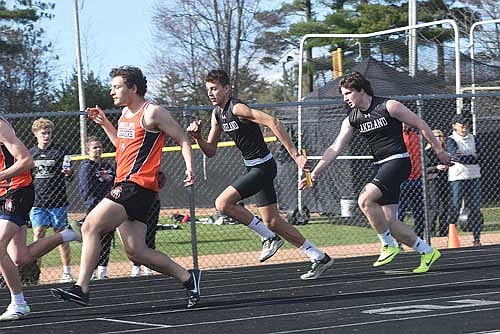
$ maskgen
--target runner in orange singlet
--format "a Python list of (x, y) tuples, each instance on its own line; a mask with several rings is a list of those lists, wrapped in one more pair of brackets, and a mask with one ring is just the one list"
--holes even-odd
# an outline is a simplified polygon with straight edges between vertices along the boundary
[(183, 283), (188, 292), (188, 307), (192, 307), (199, 301), (200, 295), (199, 283), (201, 274), (197, 269), (187, 270), (170, 259), (167, 255), (147, 247), (145, 240), (147, 219), (158, 192), (158, 172), (160, 168), (162, 148), (167, 134), (179, 143), (186, 167), (185, 186), (193, 185), (194, 177), (190, 140), (182, 128), (164, 108), (146, 101), (144, 96), (147, 89), (147, 81), (139, 68), (128, 66), (111, 69), (110, 75), (112, 79), (111, 95), (115, 105), (124, 107), (116, 129), (98, 106), (86, 110), (88, 117), (102, 127), (116, 148), (116, 176), (114, 186), (105, 198), (88, 214), (82, 227), (83, 243), (79, 276), (77, 282), (68, 289), (51, 289), (52, 293), (58, 298), (87, 306), (89, 302), (89, 282), (98, 259), (101, 235), (117, 228), (128, 258), (132, 261), (146, 266), (156, 271), (176, 278)]
[(11, 301), (6, 310), (0, 317), (0, 321), (7, 321), (16, 320), (29, 314), (30, 309), (25, 300), (20, 279), (18, 273), (18, 267), (35, 260), (64, 242), (77, 240), (77, 234), (71, 230), (64, 230), (47, 237), (42, 238), (27, 246), (26, 242), (27, 232), (27, 222), (29, 218), (29, 212), (34, 202), (34, 192), (30, 170), (33, 166), (33, 158), (25, 146), (17, 137), (11, 125), (4, 119), (0, 117), (0, 270), (11, 294)]

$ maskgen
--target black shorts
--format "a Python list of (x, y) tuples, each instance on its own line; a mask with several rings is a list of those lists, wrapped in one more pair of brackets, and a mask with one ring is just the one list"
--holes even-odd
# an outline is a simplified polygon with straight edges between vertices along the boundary
[(411, 171), (411, 162), (409, 157), (401, 158), (390, 160), (379, 165), (374, 164), (374, 176), (370, 183), (374, 184), (382, 191), (382, 197), (377, 202), (381, 205), (397, 204), (399, 199), (400, 190), (400, 186), (402, 182), (408, 179)]
[(255, 166), (247, 167), (247, 173), (236, 180), (231, 185), (236, 189), (243, 199), (247, 198), (255, 194), (255, 199), (257, 207), (261, 207), (276, 203), (277, 199), (276, 192), (274, 186), (274, 178), (276, 177), (277, 171), (276, 163), (274, 159), (271, 159), (263, 163)]
[(147, 223), (149, 216), (150, 216), (157, 197), (156, 192), (142, 187), (135, 183), (126, 181), (115, 184), (113, 187), (105, 197), (106, 198), (114, 202), (122, 205), (126, 210), (129, 220), (136, 220), (145, 223)]
[(33, 205), (34, 201), (34, 190), (32, 185), (25, 187), (16, 189), (8, 190), (6, 194), (0, 197), (0, 219), (8, 220), (12, 222), (19, 226), (27, 225), (29, 218), (29, 213)]

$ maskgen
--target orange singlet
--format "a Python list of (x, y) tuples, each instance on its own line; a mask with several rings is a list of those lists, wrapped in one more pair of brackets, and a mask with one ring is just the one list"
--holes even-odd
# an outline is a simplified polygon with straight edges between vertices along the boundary
[(118, 122), (117, 134), (116, 157), (116, 173), (115, 184), (124, 181), (130, 181), (136, 183), (144, 188), (158, 192), (158, 172), (160, 168), (162, 149), (165, 139), (165, 134), (161, 131), (152, 131), (144, 129), (142, 125), (143, 115), (150, 102), (146, 102), (136, 114), (132, 115), (126, 107)]
[[(2, 196), (10, 189), (16, 189), (28, 186), (32, 184), (32, 178), (30, 169), (28, 169), (16, 176), (15, 176), (10, 179), (4, 180), (0, 182), (0, 196)], [(0, 144), (0, 170), (4, 170), (10, 167), (15, 161), (14, 157), (11, 154), (3, 144)], [(0, 117), (0, 121), (3, 121), (14, 131), (10, 123), (3, 118)]]

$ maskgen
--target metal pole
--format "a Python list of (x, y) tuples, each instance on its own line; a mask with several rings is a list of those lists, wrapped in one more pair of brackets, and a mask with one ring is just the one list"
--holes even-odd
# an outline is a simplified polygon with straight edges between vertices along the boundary
[[(76, 42), (76, 54), (77, 68), (78, 84), (79, 106), (79, 111), (84, 111), (86, 107), (85, 96), (85, 92), (83, 79), (82, 68), (81, 56), (80, 39), (79, 24), (78, 11), (78, 0), (74, 0), (73, 4), (74, 10)], [(86, 115), (80, 115), (80, 132), (81, 154), (85, 154), (85, 144), (87, 136)]]
[[(416, 29), (411, 29), (408, 33), (408, 41), (409, 61), (408, 68), (410, 77), (414, 77), (416, 73), (416, 65), (417, 61), (416, 59), (417, 55), (416, 48)], [(416, 0), (409, 0), (408, 6), (408, 26), (412, 26), (416, 25), (417, 21), (416, 4)]]
[[(198, 269), (198, 262), (197, 241), (196, 230), (195, 205), (194, 184), (185, 188), (187, 189), (189, 206), (189, 210), (191, 234), (192, 253), (193, 261), (193, 268)], [(191, 121), (191, 110), (183, 111), (183, 122), (184, 128), (187, 128)]]
[[(424, 215), (425, 233), (425, 237), (426, 241), (430, 246), (431, 242), (431, 233), (429, 205), (429, 199), (427, 195), (427, 182), (426, 163), (424, 146), (424, 140), (421, 132), (419, 133), (420, 149), (421, 170), (422, 190), (424, 208)], [(419, 117), (423, 119), (423, 111), (424, 113), (423, 100), (421, 99), (416, 100), (417, 108), (417, 113)], [(417, 95), (420, 97), (423, 95), (419, 94)], [(436, 203), (433, 204), (436, 205)]]
[[(495, 19), (491, 20), (476, 22), (471, 26), (469, 34), (469, 42), (471, 62), (471, 94), (475, 94), (476, 90), (475, 89), (475, 61), (474, 38), (474, 31), (477, 26), (482, 25), (495, 23), (496, 24), (500, 23), (500, 19)], [(471, 113), (472, 117), (473, 135), (476, 135), (477, 122), (476, 117), (475, 106), (476, 98), (474, 95), (471, 100)]]

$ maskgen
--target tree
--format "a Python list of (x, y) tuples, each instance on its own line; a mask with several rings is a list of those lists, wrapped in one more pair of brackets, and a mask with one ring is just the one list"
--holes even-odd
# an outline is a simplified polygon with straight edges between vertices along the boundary
[[(270, 64), (275, 64), (279, 62), (284, 52), (288, 49), (297, 47), (302, 37), (307, 34), (316, 33), (327, 33), (328, 29), (324, 22), (317, 19), (315, 9), (322, 12), (326, 9), (325, 6), (317, 5), (314, 9), (310, 0), (294, 0), (290, 3), (283, 3), (281, 7), (275, 10), (262, 12), (258, 17), (259, 21), (268, 29), (267, 35), (257, 40), (257, 45), (266, 51), (267, 57), (263, 58), (263, 62)], [(313, 91), (313, 86), (315, 71), (313, 59), (313, 47), (323, 46), (329, 44), (324, 40), (309, 40), (305, 46), (305, 69), (307, 76), (305, 84), (306, 91)]]
[[(484, 61), (485, 62), (498, 65), (500, 60), (500, 23), (493, 24), (481, 25), (476, 28), (474, 36), (475, 50), (475, 59)], [(463, 0), (462, 3), (475, 10), (483, 21), (487, 20), (498, 19), (500, 16), (500, 3), (496, 0)]]
[[(111, 109), (115, 107), (109, 93), (110, 89), (108, 85), (102, 83), (102, 81), (91, 71), (84, 77), (85, 95), (85, 100), (88, 106), (98, 105), (105, 109)], [(78, 75), (75, 68), (74, 72), (69, 80), (61, 83), (61, 87), (57, 89), (55, 94), (56, 102), (51, 107), (52, 110), (59, 111), (79, 111), (79, 109)]]
[[(154, 18), (157, 43), (160, 47), (152, 65), (163, 78), (162, 86), (170, 90), (163, 90), (165, 101), (171, 103), (196, 104), (206, 103), (203, 78), (208, 69), (219, 68), (226, 70), (230, 76), (233, 84), (233, 92), (237, 97), (240, 93), (241, 69), (248, 68), (257, 56), (258, 51), (254, 49), (252, 44), (259, 28), (254, 18), (259, 2), (252, 0), (177, 0), (169, 2), (162, 2), (157, 5)], [(184, 83), (171, 82), (181, 77)]]
[(16, 0), (11, 8), (7, 8), (5, 1), (0, 1), (0, 111), (12, 113), (37, 111), (46, 109), (51, 100), (50, 73), (50, 59), (51, 45), (41, 41), (44, 31), (37, 26), (40, 20), (51, 17), (50, 11), (54, 8), (53, 4), (41, 1)]

